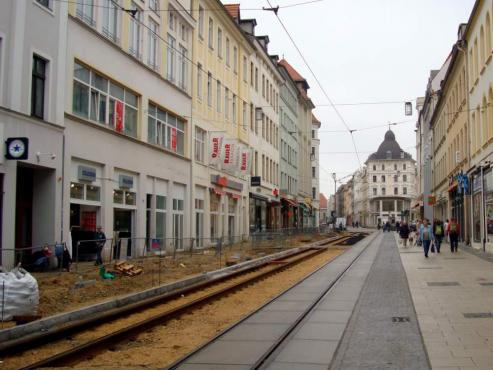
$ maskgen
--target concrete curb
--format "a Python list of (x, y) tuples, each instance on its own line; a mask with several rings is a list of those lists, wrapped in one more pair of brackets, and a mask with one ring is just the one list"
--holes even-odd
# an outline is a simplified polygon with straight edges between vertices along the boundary
[(20, 338), (27, 335), (47, 331), (72, 321), (84, 319), (96, 314), (113, 309), (123, 307), (147, 299), (184, 288), (202, 282), (215, 280), (237, 271), (247, 268), (257, 266), (269, 261), (279, 258), (287, 257), (298, 252), (319, 246), (326, 241), (323, 240), (301, 246), (249, 261), (245, 261), (236, 265), (231, 266), (199, 275), (145, 290), (137, 293), (132, 293), (118, 298), (88, 306), (83, 308), (51, 316), (26, 324), (6, 329), (0, 330), (0, 343), (3, 342)]

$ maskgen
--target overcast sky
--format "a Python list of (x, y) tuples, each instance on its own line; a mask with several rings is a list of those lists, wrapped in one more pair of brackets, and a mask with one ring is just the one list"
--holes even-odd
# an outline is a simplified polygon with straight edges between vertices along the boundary
[[(467, 22), (475, 0), (324, 0), (300, 6), (280, 9), (278, 14), (308, 62), (330, 99), (336, 104), (368, 102), (396, 102), (411, 101), (414, 107), (416, 97), (424, 95), (430, 69), (439, 69), (449, 54), (456, 39), (459, 24)], [(320, 134), (320, 189), (324, 194), (334, 194), (334, 184), (330, 174), (335, 171), (340, 179), (359, 168), (350, 135), (346, 132), (327, 132), (331, 130), (345, 130), (344, 125), (330, 106), (323, 106), (329, 103), (273, 13), (257, 9), (268, 6), (267, 0), (241, 0), (242, 19), (257, 18), (256, 35), (266, 34), (270, 37), (269, 53), (285, 57), (307, 80), (310, 86), (309, 94), (317, 108), (313, 111), (322, 123)], [(390, 104), (336, 106), (350, 129), (357, 129), (394, 122), (411, 121), (392, 127), (402, 148), (415, 156), (415, 130), (416, 113), (411, 117), (404, 115), (404, 103)], [(362, 166), (370, 153), (376, 150), (383, 139), (387, 127), (382, 127), (353, 133)], [(271, 6), (297, 4), (308, 0), (270, 0)]]

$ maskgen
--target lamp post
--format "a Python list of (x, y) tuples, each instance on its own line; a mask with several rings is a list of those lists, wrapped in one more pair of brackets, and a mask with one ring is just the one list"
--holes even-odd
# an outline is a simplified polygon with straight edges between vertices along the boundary
[(336, 173), (332, 173), (332, 175), (334, 182), (334, 221), (334, 230), (335, 228), (336, 221), (337, 215), (337, 202), (336, 185)]

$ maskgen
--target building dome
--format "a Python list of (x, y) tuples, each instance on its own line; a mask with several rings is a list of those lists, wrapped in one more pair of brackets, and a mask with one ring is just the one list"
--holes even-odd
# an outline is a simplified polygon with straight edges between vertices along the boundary
[(403, 151), (400, 146), (395, 139), (395, 135), (390, 129), (385, 133), (384, 140), (380, 145), (377, 151), (369, 156), (367, 160), (388, 160), (407, 159), (411, 159), (412, 157), (410, 154)]

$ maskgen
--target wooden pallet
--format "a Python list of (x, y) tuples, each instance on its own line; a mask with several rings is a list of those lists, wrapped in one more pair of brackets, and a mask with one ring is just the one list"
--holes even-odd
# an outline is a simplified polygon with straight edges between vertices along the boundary
[(144, 271), (142, 270), (144, 269), (135, 267), (135, 265), (127, 263), (126, 261), (120, 261), (114, 264), (114, 266), (115, 270), (124, 275), (129, 276), (135, 276), (140, 274)]

